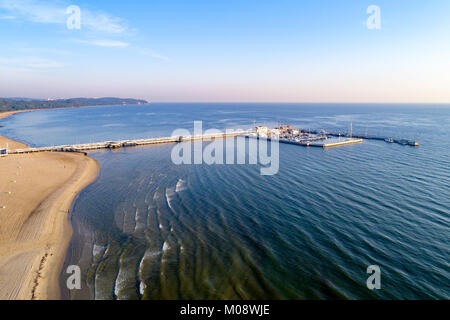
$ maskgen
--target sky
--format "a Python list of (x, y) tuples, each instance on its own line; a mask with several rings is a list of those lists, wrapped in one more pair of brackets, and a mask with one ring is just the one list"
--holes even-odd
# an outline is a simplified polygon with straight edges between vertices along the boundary
[[(105, 0), (0, 0), (0, 97), (60, 98), (109, 96), (141, 98), (154, 102), (350, 102), (450, 103), (450, 1), (446, 0), (341, 0), (290, 1), (286, 0), (171, 0), (127, 1)], [(70, 5), (80, 9), (79, 30), (72, 11), (66, 11)], [(380, 9), (379, 20), (366, 10), (373, 5)], [(380, 27), (374, 29), (374, 20)]]

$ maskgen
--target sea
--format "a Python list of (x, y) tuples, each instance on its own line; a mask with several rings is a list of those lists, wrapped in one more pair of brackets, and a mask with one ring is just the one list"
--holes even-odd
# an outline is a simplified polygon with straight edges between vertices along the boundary
[[(450, 105), (398, 104), (166, 103), (152, 103), (144, 106), (128, 105), (49, 110), (18, 114), (0, 121), (0, 134), (36, 146), (46, 146), (171, 136), (177, 128), (192, 131), (195, 121), (202, 121), (203, 129), (250, 129), (257, 125), (275, 126), (289, 125), (306, 130), (351, 131), (356, 135), (380, 136), (419, 141), (420, 147), (415, 147), (370, 140), (357, 144), (323, 150), (285, 144), (279, 144), (279, 171), (274, 175), (261, 175), (262, 164), (175, 164), (172, 158), (174, 144), (127, 148), (89, 152), (101, 165), (99, 177), (76, 198), (70, 217), (74, 232), (60, 278), (61, 295), (65, 299), (133, 300), (138, 299), (174, 300), (181, 299), (284, 299), (450, 299)], [(66, 268), (73, 265), (81, 267), (81, 290), (68, 290)], [(378, 266), (380, 289), (369, 288), (370, 266)]]

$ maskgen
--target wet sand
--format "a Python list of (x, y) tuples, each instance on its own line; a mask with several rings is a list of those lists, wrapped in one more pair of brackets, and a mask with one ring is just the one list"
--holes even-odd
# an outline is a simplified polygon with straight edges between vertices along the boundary
[(99, 167), (98, 163), (93, 159), (80, 154), (58, 153), (39, 153), (26, 155), (12, 155), (0, 159), (0, 233), (0, 299), (59, 299), (58, 279), (72, 233), (69, 217), (69, 211), (76, 195), (97, 178)]
[(29, 147), (27, 145), (10, 139), (0, 136), (0, 148), (7, 148), (10, 150), (12, 150), (25, 148)]
[[(9, 155), (0, 159), (0, 300), (11, 299), (27, 300), (32, 299), (59, 299), (59, 277), (63, 264), (72, 233), (71, 225), (69, 219), (69, 211), (76, 196), (86, 187), (97, 178), (99, 170), (99, 165), (96, 160), (79, 153), (42, 153), (18, 155)], [(10, 149), (21, 148), (25, 145), (0, 136), (0, 148), (8, 144)]]
[(18, 113), (33, 111), (31, 110), (21, 110), (19, 111), (9, 111), (0, 113), (0, 119), (2, 119)]

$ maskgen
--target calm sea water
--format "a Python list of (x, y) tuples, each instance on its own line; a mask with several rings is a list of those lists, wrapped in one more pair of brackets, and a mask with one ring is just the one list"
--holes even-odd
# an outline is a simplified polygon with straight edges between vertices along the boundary
[[(280, 170), (276, 176), (261, 176), (258, 165), (173, 165), (170, 156), (173, 145), (152, 146), (90, 153), (102, 166), (99, 179), (82, 192), (74, 204), (72, 219), (74, 234), (65, 265), (80, 265), (83, 277), (82, 290), (69, 292), (65, 287), (66, 274), (61, 274), (61, 287), (65, 298), (86, 299), (387, 299), (450, 299), (450, 106), (411, 105), (210, 104), (153, 104), (149, 106), (104, 107), (42, 111), (17, 115), (0, 121), (0, 134), (37, 146), (171, 135), (175, 128), (191, 129), (194, 120), (204, 120), (204, 128), (251, 128), (254, 123), (274, 125), (279, 121), (304, 128), (347, 131), (352, 121), (354, 133), (416, 139), (422, 144), (417, 148), (367, 140), (362, 144), (324, 150), (280, 144)], [(379, 265), (381, 269), (381, 290), (369, 291), (366, 286), (368, 265)]]

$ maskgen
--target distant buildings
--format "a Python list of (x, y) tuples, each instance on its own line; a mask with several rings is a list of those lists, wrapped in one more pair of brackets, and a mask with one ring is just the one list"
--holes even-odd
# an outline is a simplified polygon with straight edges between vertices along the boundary
[(3, 157), (8, 155), (8, 149), (4, 148), (0, 148), (0, 157)]
[(265, 136), (267, 137), (270, 131), (268, 127), (260, 126), (259, 126), (255, 128), (256, 133), (260, 136)]
[(263, 126), (259, 126), (255, 128), (256, 134), (261, 137), (278, 137), (291, 138), (296, 137), (302, 135), (302, 131), (298, 129), (293, 128), (290, 124), (285, 126), (280, 126), (274, 129), (270, 129), (267, 127)]

